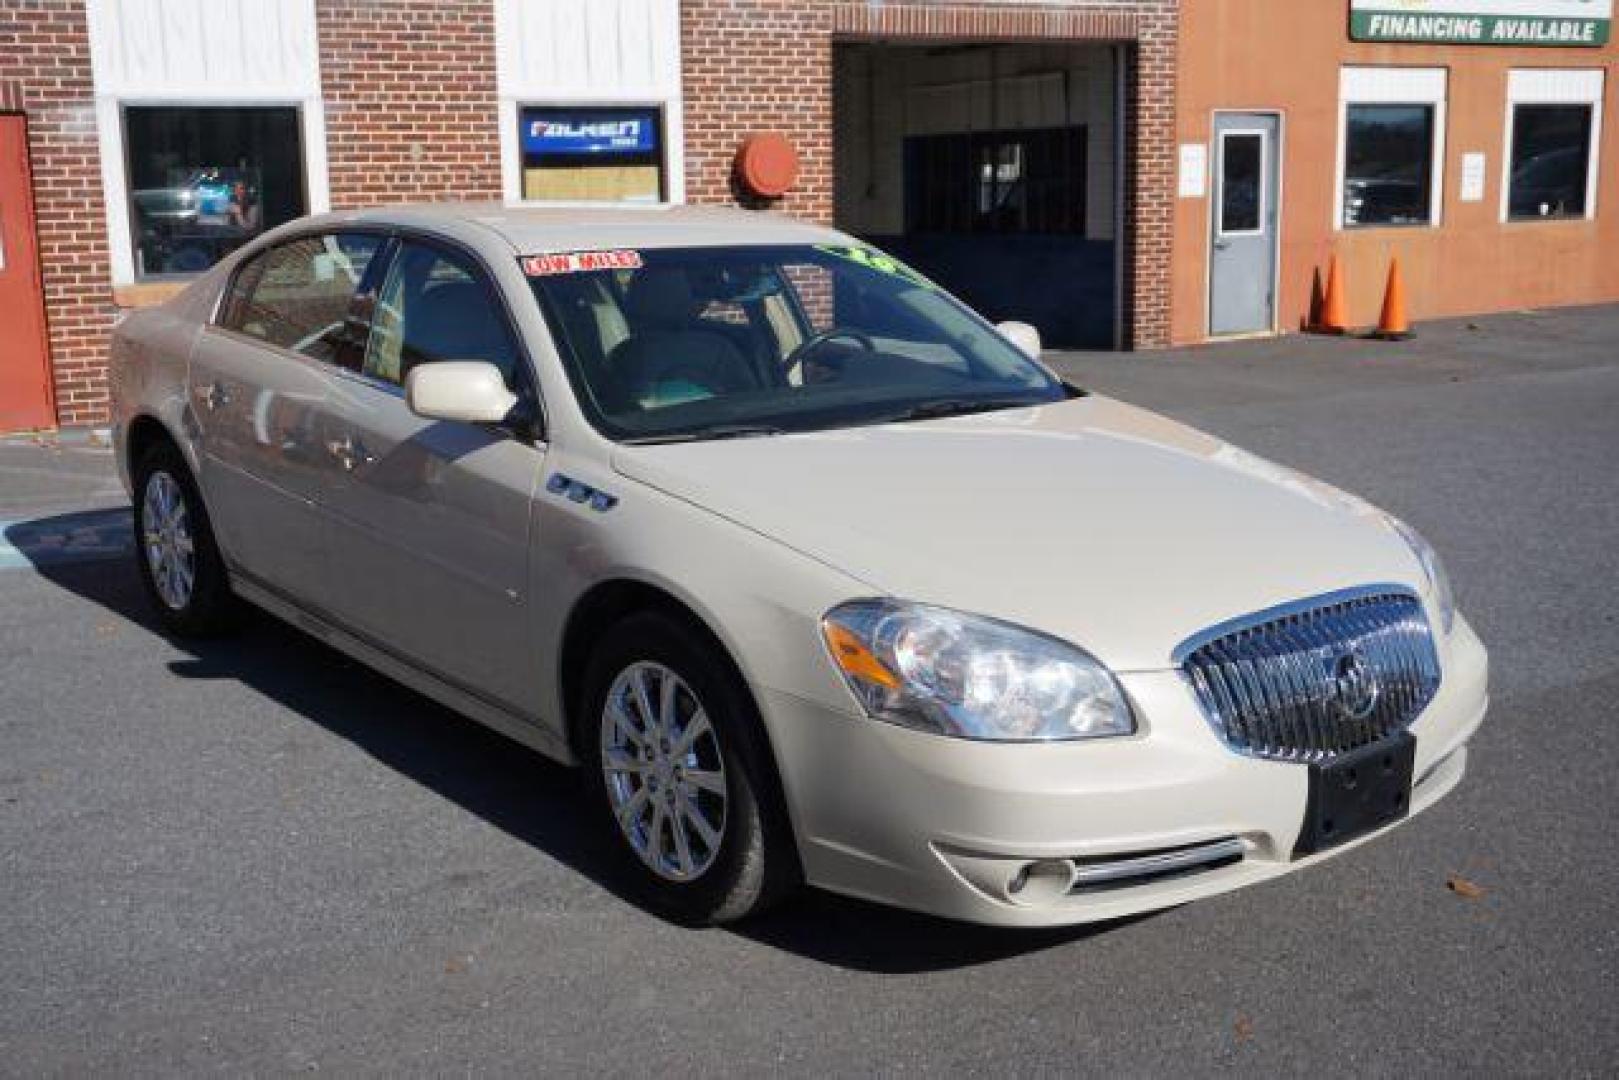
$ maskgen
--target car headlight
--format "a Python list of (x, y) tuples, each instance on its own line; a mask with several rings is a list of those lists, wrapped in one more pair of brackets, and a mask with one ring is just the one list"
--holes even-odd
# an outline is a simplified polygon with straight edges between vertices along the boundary
[(884, 600), (862, 600), (844, 604), (827, 613), (821, 626), (833, 660), (870, 716), (923, 731), (989, 741), (1050, 741), (1126, 735), (1135, 731), (1134, 720), (1118, 682), (1102, 664), (1074, 646), (1009, 624), (931, 606)]
[(1388, 519), (1390, 525), (1405, 541), (1421, 564), (1429, 583), (1434, 609), (1438, 614), (1442, 631), (1447, 635), (1451, 632), (1456, 617), (1456, 608), (1450, 581), (1442, 561), (1430, 544), (1412, 527), (1391, 515)]

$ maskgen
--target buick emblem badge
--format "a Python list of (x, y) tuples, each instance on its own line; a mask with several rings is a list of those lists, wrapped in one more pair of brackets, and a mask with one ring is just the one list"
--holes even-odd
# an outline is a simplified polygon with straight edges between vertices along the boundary
[(1351, 646), (1328, 662), (1333, 701), (1344, 719), (1354, 721), (1364, 720), (1373, 712), (1379, 699), (1380, 689), (1376, 676), (1358, 647)]

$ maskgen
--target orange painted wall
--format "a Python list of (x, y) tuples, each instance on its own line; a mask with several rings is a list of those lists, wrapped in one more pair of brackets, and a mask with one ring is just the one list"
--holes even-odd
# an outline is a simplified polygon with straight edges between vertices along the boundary
[[(1522, 48), (1361, 44), (1349, 42), (1347, 0), (1187, 0), (1181, 7), (1177, 143), (1209, 142), (1214, 109), (1280, 110), (1285, 122), (1279, 318), (1283, 331), (1297, 330), (1308, 312), (1313, 275), (1336, 251), (1347, 273), (1350, 322), (1375, 323), (1390, 257), (1399, 255), (1414, 319), (1524, 308), (1619, 300), (1619, 60), (1619, 48)], [(1346, 64), (1449, 68), (1442, 224), (1435, 228), (1375, 228), (1335, 231), (1339, 69)], [(1500, 207), (1508, 71), (1514, 67), (1606, 68), (1595, 220), (1502, 223)], [(1206, 198), (1176, 200), (1172, 298), (1172, 339), (1178, 344), (1206, 339), (1210, 202)], [(1483, 201), (1466, 203), (1459, 200), (1462, 154), (1474, 150), (1486, 154), (1486, 186)]]

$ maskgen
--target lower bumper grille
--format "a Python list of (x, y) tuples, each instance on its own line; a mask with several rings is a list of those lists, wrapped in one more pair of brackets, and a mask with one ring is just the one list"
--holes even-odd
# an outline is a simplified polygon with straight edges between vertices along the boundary
[(1259, 614), (1200, 634), (1176, 651), (1181, 670), (1192, 685), (1204, 714), (1227, 745), (1239, 752), (1270, 759), (1321, 762), (1406, 729), (1432, 700), (1440, 684), (1440, 671), (1431, 633), (1418, 597), (1385, 587), (1339, 593)]
[(1074, 860), (1075, 874), (1071, 892), (1087, 892), (1145, 884), (1152, 881), (1215, 869), (1242, 861), (1247, 848), (1240, 838), (1230, 837), (1221, 840), (1156, 851), (1128, 855)]

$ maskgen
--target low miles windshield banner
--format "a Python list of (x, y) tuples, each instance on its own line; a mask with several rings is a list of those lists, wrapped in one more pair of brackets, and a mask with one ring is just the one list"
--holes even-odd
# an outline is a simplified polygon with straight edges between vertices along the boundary
[(1587, 47), (1605, 45), (1609, 40), (1614, 0), (1350, 0), (1350, 40), (1374, 42), (1426, 42), (1491, 45)]

